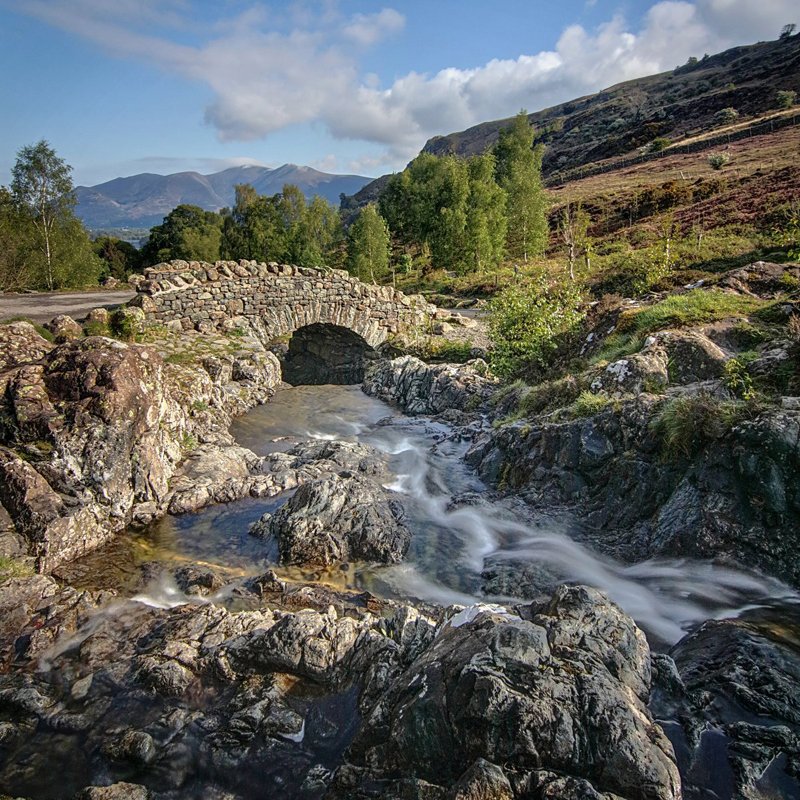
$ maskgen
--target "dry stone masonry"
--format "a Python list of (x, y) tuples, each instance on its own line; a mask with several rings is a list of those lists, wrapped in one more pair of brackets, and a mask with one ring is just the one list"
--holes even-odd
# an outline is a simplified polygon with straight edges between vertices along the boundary
[(149, 319), (189, 330), (204, 332), (231, 328), (244, 320), (266, 344), (288, 336), (292, 337), (284, 363), (283, 378), (291, 383), (357, 383), (363, 379), (365, 367), (375, 349), (392, 336), (407, 336), (428, 330), (438, 311), (420, 296), (407, 296), (391, 287), (367, 285), (341, 270), (309, 268), (251, 261), (189, 262), (176, 260), (147, 269), (131, 305), (140, 307)]

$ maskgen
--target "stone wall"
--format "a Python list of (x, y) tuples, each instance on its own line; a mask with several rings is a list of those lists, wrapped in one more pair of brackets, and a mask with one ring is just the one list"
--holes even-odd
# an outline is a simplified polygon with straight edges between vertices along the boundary
[(418, 295), (407, 296), (391, 287), (364, 284), (343, 270), (307, 268), (243, 260), (210, 263), (178, 261), (160, 264), (145, 271), (145, 279), (137, 285), (138, 296), (130, 304), (140, 307), (149, 319), (166, 323), (179, 323), (183, 329), (206, 332), (231, 326), (230, 320), (243, 316), (266, 341), (290, 334), (306, 325), (321, 324), (341, 326), (358, 334), (370, 347), (375, 348), (392, 336), (428, 327), (438, 310)]

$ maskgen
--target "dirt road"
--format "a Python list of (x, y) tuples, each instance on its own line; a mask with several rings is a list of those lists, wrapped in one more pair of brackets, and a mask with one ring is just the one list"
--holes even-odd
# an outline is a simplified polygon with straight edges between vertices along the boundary
[(136, 294), (128, 289), (124, 291), (104, 291), (64, 292), (21, 294), (0, 294), (0, 321), (15, 317), (24, 317), (37, 322), (46, 322), (59, 314), (66, 314), (78, 320), (82, 319), (92, 309), (98, 307), (113, 308), (132, 299)]

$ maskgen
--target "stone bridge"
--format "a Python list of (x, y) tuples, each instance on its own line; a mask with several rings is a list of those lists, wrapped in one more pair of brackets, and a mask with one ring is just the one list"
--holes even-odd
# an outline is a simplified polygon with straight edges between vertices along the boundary
[(129, 304), (141, 308), (150, 320), (201, 332), (233, 329), (243, 317), (263, 341), (271, 345), (289, 340), (284, 357), (284, 380), (290, 383), (356, 383), (362, 380), (366, 363), (390, 337), (416, 335), (429, 331), (433, 320), (445, 314), (418, 295), (408, 296), (390, 287), (364, 284), (343, 270), (310, 268), (242, 260), (210, 263), (171, 261), (145, 270), (145, 279), (138, 284), (136, 298)]

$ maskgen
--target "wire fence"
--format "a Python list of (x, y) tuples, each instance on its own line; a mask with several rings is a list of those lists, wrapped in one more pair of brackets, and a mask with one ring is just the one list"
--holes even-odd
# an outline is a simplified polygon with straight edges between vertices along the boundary
[(549, 187), (580, 179), (670, 156), (698, 152), (756, 136), (762, 135), (800, 124), (800, 112), (790, 116), (774, 117), (735, 131), (696, 141), (683, 144), (673, 144), (668, 149), (651, 153), (644, 153), (637, 156), (627, 157), (610, 162), (573, 168), (556, 172), (547, 177), (543, 183)]

